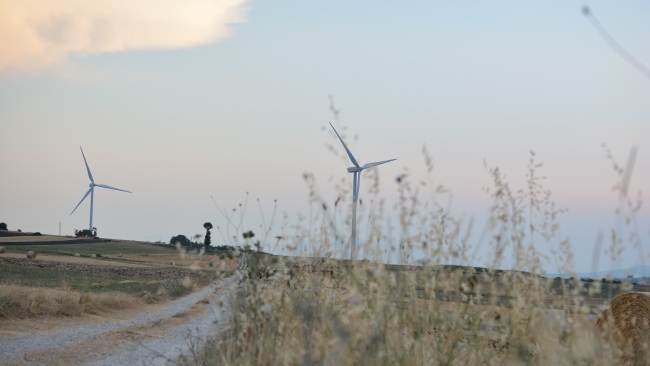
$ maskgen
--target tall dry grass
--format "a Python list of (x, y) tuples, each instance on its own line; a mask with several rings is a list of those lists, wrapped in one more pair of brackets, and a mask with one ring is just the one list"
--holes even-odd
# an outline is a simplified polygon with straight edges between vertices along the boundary
[[(363, 177), (367, 191), (359, 212), (368, 228), (361, 250), (366, 260), (352, 262), (331, 257), (349, 245), (349, 228), (339, 222), (342, 215), (348, 223), (351, 214), (338, 201), (350, 195), (348, 182), (335, 183), (340, 197), (333, 205), (321, 197), (313, 175), (305, 175), (312, 203), (306, 227), (298, 227), (294, 233), (280, 237), (288, 249), (308, 246), (313, 256), (299, 259), (258, 254), (249, 255), (239, 291), (234, 299), (230, 329), (210, 341), (196, 363), (234, 365), (360, 365), (593, 365), (618, 364), (620, 353), (615, 345), (605, 346), (594, 330), (594, 318), (606, 299), (631, 288), (627, 283), (614, 289), (610, 282), (549, 279), (543, 278), (543, 260), (550, 260), (563, 273), (573, 275), (573, 254), (569, 240), (561, 236), (558, 217), (565, 211), (555, 204), (539, 173), (541, 166), (531, 151), (524, 188), (514, 189), (498, 168), (485, 166), (493, 185), (487, 192), (492, 200), (489, 219), (477, 242), (469, 242), (473, 224), (454, 217), (445, 202), (446, 189), (430, 180), (413, 185), (407, 172), (398, 178), (399, 201), (391, 211), (399, 214), (399, 228), (386, 227), (384, 214), (387, 210), (379, 192), (379, 176), (371, 170)], [(607, 152), (617, 174), (621, 206), (616, 212), (625, 219), (613, 230), (609, 251), (616, 264), (623, 247), (640, 248), (640, 235), (634, 231), (635, 217), (641, 202), (628, 199), (629, 175), (633, 162), (622, 169)], [(482, 259), (490, 264), (485, 268), (456, 265), (476, 261), (476, 247), (489, 245), (491, 257)], [(385, 265), (386, 258), (394, 253), (404, 265)], [(433, 168), (432, 159), (424, 148), (425, 168), (430, 175)], [(541, 246), (551, 247), (552, 258), (543, 257), (537, 249)], [(498, 270), (507, 264), (515, 270)], [(395, 244), (387, 249), (386, 242)]]
[(104, 312), (133, 308), (142, 302), (138, 299), (125, 293), (116, 292), (112, 293), (95, 293), (72, 291), (64, 285), (62, 289), (37, 288), (17, 285), (3, 284), (0, 287), (0, 318), (23, 318), (57, 316), (76, 316), (84, 314), (96, 314)]

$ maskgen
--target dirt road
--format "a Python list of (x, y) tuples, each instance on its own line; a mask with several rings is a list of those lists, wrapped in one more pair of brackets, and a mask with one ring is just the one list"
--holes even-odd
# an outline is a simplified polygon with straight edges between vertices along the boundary
[(207, 336), (215, 334), (227, 328), (230, 312), (230, 300), (237, 288), (239, 277), (235, 275), (228, 278), (216, 281), (208, 287), (162, 306), (157, 310), (139, 314), (127, 320), (60, 328), (38, 334), (14, 336), (0, 338), (0, 364), (7, 365), (161, 365), (176, 364), (181, 356), (192, 359), (194, 353), (200, 349)]

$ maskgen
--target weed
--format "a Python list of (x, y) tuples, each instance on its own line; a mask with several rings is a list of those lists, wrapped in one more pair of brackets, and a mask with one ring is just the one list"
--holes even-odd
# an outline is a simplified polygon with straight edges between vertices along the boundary
[[(541, 166), (531, 151), (524, 189), (513, 189), (499, 168), (485, 166), (494, 186), (487, 191), (492, 199), (489, 221), (479, 242), (472, 248), (468, 243), (472, 225), (452, 216), (448, 206), (440, 202), (448, 191), (440, 185), (434, 187), (431, 179), (416, 187), (407, 172), (398, 178), (399, 201), (393, 210), (399, 213), (398, 235), (376, 223), (382, 222), (384, 209), (378, 194), (378, 179), (367, 191), (374, 205), (361, 205), (360, 214), (368, 218), (369, 232), (360, 252), (370, 260), (350, 261), (334, 258), (348, 242), (337, 217), (348, 217), (337, 201), (349, 194), (344, 184), (336, 184), (340, 197), (333, 206), (322, 199), (312, 175), (305, 176), (313, 206), (322, 208), (310, 214), (307, 231), (297, 227), (294, 242), (285, 243), (288, 249), (309, 245), (315, 256), (298, 258), (254, 254), (240, 258), (240, 268), (248, 274), (241, 279), (240, 290), (233, 299), (230, 327), (219, 336), (209, 340), (198, 360), (203, 364), (267, 365), (282, 364), (354, 365), (359, 364), (388, 365), (457, 365), (546, 364), (561, 365), (584, 364), (615, 364), (616, 349), (600, 347), (590, 319), (609, 298), (632, 288), (630, 284), (579, 280), (572, 271), (573, 257), (569, 240), (560, 236), (558, 217), (565, 211), (556, 205), (538, 173)], [(551, 246), (553, 260), (562, 273), (573, 275), (570, 279), (548, 279), (543, 277), (541, 245)], [(485, 240), (491, 249), (487, 268), (447, 264), (475, 262), (476, 248)], [(639, 208), (628, 204), (625, 222), (636, 223), (631, 217)], [(621, 192), (626, 191), (629, 175), (617, 170), (622, 180)], [(613, 250), (619, 250), (623, 238), (617, 234), (612, 241)], [(427, 172), (431, 174), (433, 162), (424, 149)], [(419, 186), (429, 187), (431, 200), (420, 194)], [(389, 256), (398, 257), (399, 265), (384, 264)], [(505, 263), (512, 263), (513, 270), (502, 270)], [(396, 244), (387, 250), (382, 244), (387, 242)], [(637, 248), (638, 236), (632, 235), (632, 241)]]

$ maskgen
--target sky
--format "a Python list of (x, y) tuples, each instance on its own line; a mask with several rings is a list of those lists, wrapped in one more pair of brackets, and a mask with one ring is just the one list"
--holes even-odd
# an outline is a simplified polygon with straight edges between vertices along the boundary
[[(216, 245), (223, 244), (227, 224), (210, 197), (226, 212), (249, 200), (242, 230), (258, 230), (261, 220), (269, 221), (277, 199), (276, 235), (283, 235), (311, 211), (305, 173), (313, 174), (323, 199), (333, 205), (337, 197), (336, 182), (351, 183), (343, 150), (329, 129), (328, 121), (339, 128), (357, 159), (363, 163), (394, 158), (399, 160), (376, 168), (388, 209), (398, 198), (396, 177), (407, 172), (413, 183), (427, 177), (421, 149), (425, 146), (434, 160), (433, 182), (447, 186), (453, 194), (451, 214), (483, 224), (491, 201), (483, 189), (491, 184), (484, 164), (501, 169), (515, 189), (525, 188), (526, 165), (533, 150), (554, 202), (569, 210), (558, 219), (562, 236), (571, 240), (576, 272), (626, 267), (650, 261), (650, 211), (647, 204), (636, 214), (644, 252), (628, 247), (616, 264), (602, 253), (596, 269), (592, 263), (596, 238), (616, 225), (617, 192), (612, 190), (618, 178), (601, 144), (606, 144), (617, 161), (624, 165), (634, 145), (638, 150), (629, 190), (632, 197), (650, 187), (650, 79), (612, 49), (581, 10), (585, 4), (622, 47), (644, 65), (649, 65), (650, 3), (643, 1), (446, 2), (322, 1), (179, 1), (93, 1), (71, 0), (51, 2), (0, 0), (0, 219), (12, 229), (57, 234), (69, 235), (88, 226), (89, 200), (70, 215), (90, 184), (79, 148), (83, 149), (96, 182), (134, 192), (126, 193), (96, 188), (93, 223), (101, 237), (167, 242), (174, 235), (204, 234), (203, 223), (209, 221), (224, 232), (212, 234)], [(543, 264), (550, 273), (558, 271), (551, 260)], [(487, 245), (479, 249), (480, 257), (489, 256)], [(369, 184), (362, 180), (361, 200)], [(352, 197), (342, 197), (348, 208)]]

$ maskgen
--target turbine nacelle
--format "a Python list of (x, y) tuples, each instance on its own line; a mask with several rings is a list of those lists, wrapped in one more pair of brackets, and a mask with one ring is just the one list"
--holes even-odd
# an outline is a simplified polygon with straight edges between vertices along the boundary
[(347, 168), (347, 171), (350, 173), (359, 172), (363, 169), (362, 168), (356, 167), (351, 167)]

